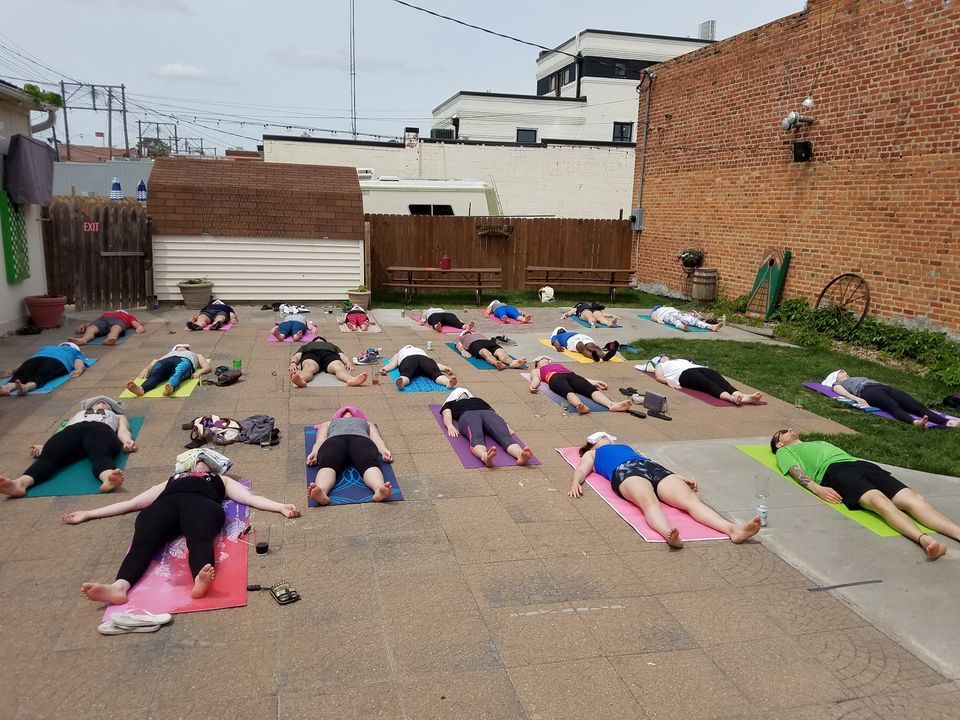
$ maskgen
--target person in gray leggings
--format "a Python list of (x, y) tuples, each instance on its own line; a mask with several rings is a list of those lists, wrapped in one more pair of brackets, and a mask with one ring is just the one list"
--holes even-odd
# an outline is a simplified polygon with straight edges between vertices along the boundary
[[(456, 388), (447, 398), (441, 409), (441, 418), (449, 436), (455, 438), (463, 435), (470, 444), (472, 453), (488, 467), (493, 467), (498, 445), (516, 460), (516, 465), (526, 465), (532, 456), (532, 451), (514, 440), (512, 431), (504, 419), (498, 415), (486, 401), (475, 397), (467, 388)], [(485, 436), (489, 436), (495, 443), (488, 448), (485, 444)]]

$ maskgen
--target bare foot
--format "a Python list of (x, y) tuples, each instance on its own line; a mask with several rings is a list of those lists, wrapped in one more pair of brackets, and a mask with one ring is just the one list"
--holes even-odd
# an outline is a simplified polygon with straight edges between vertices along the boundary
[(924, 550), (929, 560), (935, 560), (942, 556), (948, 551), (945, 545), (929, 535), (924, 534), (917, 540)]
[(583, 415), (588, 414), (592, 411), (590, 409), (585, 403), (581, 403), (576, 406), (576, 410), (579, 415)]
[(107, 474), (107, 479), (101, 481), (100, 492), (103, 493), (110, 492), (121, 486), (125, 478), (124, 473), (119, 469), (114, 469)]
[(492, 446), (487, 449), (486, 456), (484, 460), (484, 464), (489, 468), (493, 468), (493, 462), (498, 452), (496, 446)]
[(723, 326), (723, 323), (718, 323), (716, 324), (712, 324), (708, 325), (708, 329), (712, 332), (716, 332), (720, 330)]
[(89, 600), (97, 602), (105, 602), (112, 605), (119, 605), (127, 602), (127, 592), (129, 585), (124, 581), (118, 580), (111, 584), (93, 583), (83, 583), (81, 587), (81, 594)]
[(449, 380), (449, 387), (453, 388), (457, 386), (458, 381), (456, 377), (451, 374), (448, 376)]
[(165, 384), (162, 392), (164, 396), (172, 396), (176, 389), (170, 383)]
[(297, 331), (292, 337), (294, 341), (298, 341), (303, 338), (304, 333), (303, 331)]
[(505, 369), (506, 365), (501, 361), (497, 360), (495, 366), (498, 371), (501, 371)]
[(303, 379), (298, 371), (294, 369), (292, 369), (289, 374), (291, 381), (296, 387), (303, 388), (307, 387), (307, 382), (303, 380)]
[(372, 501), (375, 502), (382, 502), (386, 500), (391, 496), (393, 491), (392, 485), (388, 480), (373, 494)]
[(731, 541), (735, 544), (739, 544), (758, 533), (761, 527), (761, 518), (757, 516), (747, 522), (735, 524), (733, 530), (730, 534)]
[(927, 424), (929, 420), (928, 416), (924, 415), (924, 416), (918, 419), (913, 421), (913, 424), (918, 427), (925, 429)]
[(748, 404), (759, 404), (763, 399), (763, 394), (760, 392), (756, 392), (744, 397), (744, 401)]
[(284, 339), (283, 335), (280, 332), (278, 327), (274, 327), (270, 332), (273, 337), (282, 342)]
[(118, 338), (108, 337), (103, 340), (102, 345), (108, 346), (112, 346), (117, 344), (117, 339)]
[(689, 325), (684, 323), (680, 329), (685, 332), (689, 332)]
[(475, 325), (475, 321), (470, 320), (464, 327), (464, 328), (467, 332), (471, 332), (474, 329)]
[(521, 451), (520, 457), (516, 461), (516, 465), (521, 466), (526, 465), (532, 457), (533, 453), (529, 447), (524, 447)]
[(127, 390), (134, 394), (134, 395), (142, 397), (145, 394), (143, 389), (132, 380), (129, 380), (126, 385)]
[(403, 376), (398, 376), (395, 382), (396, 386), (398, 390), (403, 391), (408, 384), (409, 384), (409, 380)]
[(213, 565), (209, 564), (203, 566), (195, 579), (194, 589), (191, 592), (191, 597), (195, 599), (202, 598), (208, 591), (214, 582), (216, 573)]
[(87, 341), (85, 339), (77, 337), (68, 337), (68, 341), (72, 342), (79, 346), (87, 345)]
[(358, 375), (354, 377), (346, 383), (348, 386), (355, 387), (359, 386), (364, 385), (369, 375), (365, 372), (363, 372)]
[(525, 367), (527, 364), (527, 358), (524, 357), (513, 360), (509, 366), (512, 369), (519, 369)]
[(319, 486), (315, 483), (310, 483), (308, 487), (308, 497), (312, 500), (320, 505), (325, 506), (330, 504), (330, 500), (326, 492)]
[(631, 408), (632, 404), (632, 400), (625, 400), (620, 402), (615, 403), (609, 408), (611, 412), (625, 412)]
[(438, 323), (433, 326), (434, 330), (439, 333), (442, 333), (443, 331), (442, 329), (443, 327), (441, 323)]
[(6, 477), (0, 476), (0, 493), (14, 497), (23, 497), (26, 493), (25, 489), (18, 483)]
[(21, 381), (17, 379), (13, 381), (13, 383), (16, 389), (17, 394), (21, 396), (25, 396), (29, 392)]
[(960, 426), (960, 419), (948, 419), (946, 426), (950, 428), (954, 428)]
[(683, 546), (683, 542), (680, 537), (678, 528), (671, 528), (665, 538), (666, 541), (669, 546), (674, 549), (681, 549)]
[(0, 396), (10, 396), (12, 387), (8, 384), (2, 384), (0, 387)]
[(740, 406), (744, 403), (744, 396), (738, 391), (732, 395), (735, 405)]

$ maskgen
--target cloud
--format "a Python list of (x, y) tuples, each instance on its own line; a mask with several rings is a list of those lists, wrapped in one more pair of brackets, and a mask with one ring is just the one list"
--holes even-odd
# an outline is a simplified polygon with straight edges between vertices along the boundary
[[(334, 51), (303, 49), (285, 49), (271, 54), (273, 60), (282, 65), (290, 67), (313, 68), (320, 68), (349, 71), (349, 57), (345, 51)], [(435, 72), (437, 68), (424, 65), (418, 65), (412, 64), (392, 58), (374, 58), (366, 56), (357, 57), (356, 67), (358, 74), (391, 72), (402, 73), (418, 73), (422, 74)]]
[(174, 81), (186, 81), (205, 82), (210, 80), (209, 73), (204, 69), (191, 64), (175, 62), (162, 65), (152, 74), (158, 77)]

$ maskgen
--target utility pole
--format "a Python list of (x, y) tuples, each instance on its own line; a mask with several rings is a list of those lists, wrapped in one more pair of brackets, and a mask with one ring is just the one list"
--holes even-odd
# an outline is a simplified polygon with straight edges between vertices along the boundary
[(108, 148), (108, 160), (112, 161), (112, 152), (113, 148), (112, 133), (112, 88), (108, 88), (107, 93), (108, 130), (107, 136)]
[(356, 64), (355, 41), (355, 0), (349, 0), (350, 39), (349, 42), (350, 64), (350, 81), (351, 103), (351, 125), (353, 140), (357, 140), (356, 84)]
[(67, 116), (68, 116), (65, 91), (64, 82), (60, 80), (61, 97), (64, 101), (64, 111), (63, 115), (65, 131), (66, 151), (66, 156), (67, 162), (71, 160), (70, 142), (68, 122)]
[(125, 85), (121, 83), (121, 91), (122, 113), (124, 133), (124, 156), (129, 158), (129, 145), (127, 121), (127, 109), (125, 97)]

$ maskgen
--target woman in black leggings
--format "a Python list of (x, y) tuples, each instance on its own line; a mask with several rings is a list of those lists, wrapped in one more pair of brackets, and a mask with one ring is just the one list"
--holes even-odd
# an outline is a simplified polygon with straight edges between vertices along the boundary
[(763, 393), (757, 392), (748, 395), (736, 389), (717, 372), (709, 368), (695, 364), (687, 359), (672, 359), (664, 355), (653, 357), (651, 361), (655, 366), (654, 376), (658, 381), (675, 389), (685, 388), (702, 392), (735, 405), (758, 404), (763, 402)]
[(66, 425), (41, 445), (31, 445), (30, 453), (36, 459), (22, 475), (12, 480), (0, 475), (0, 493), (15, 497), (22, 497), (31, 486), (44, 482), (75, 461), (85, 458), (90, 459), (94, 477), (100, 480), (100, 492), (111, 492), (124, 482), (124, 474), (117, 466), (117, 458), (121, 452), (133, 453), (137, 450), (122, 403), (104, 396), (100, 396), (81, 401), (81, 410), (68, 420)]
[(315, 444), (306, 458), (306, 465), (318, 466), (316, 480), (308, 486), (308, 497), (322, 506), (330, 503), (329, 494), (343, 470), (349, 467), (355, 468), (368, 488), (373, 492), (373, 502), (387, 501), (392, 493), (392, 484), (385, 480), (379, 465), (379, 457), (385, 462), (392, 462), (392, 453), (386, 446), (376, 426), (370, 423), (362, 411), (354, 407), (341, 407), (334, 414), (331, 420), (316, 426), (317, 434)]
[(408, 344), (396, 352), (389, 362), (380, 370), (380, 374), (385, 376), (394, 369), (398, 369), (398, 376), (395, 382), (398, 389), (402, 391), (414, 379), (418, 376), (423, 376), (440, 385), (451, 388), (456, 386), (457, 380), (451, 367), (439, 363), (428, 355), (424, 350)]
[(428, 308), (422, 313), (419, 323), (422, 325), (430, 325), (437, 333), (442, 333), (444, 326), (452, 327), (464, 330), (471, 331), (475, 326), (475, 321), (470, 321), (465, 324), (453, 313), (448, 312), (441, 308)]
[(885, 411), (898, 420), (925, 428), (929, 422), (939, 426), (952, 427), (960, 426), (960, 420), (948, 418), (926, 407), (918, 400), (902, 390), (865, 377), (850, 377), (845, 370), (840, 369), (828, 375), (823, 384), (829, 386), (840, 395), (854, 401), (862, 407), (875, 407)]
[(541, 383), (545, 383), (552, 392), (569, 402), (578, 414), (587, 414), (591, 412), (590, 408), (581, 400), (580, 396), (586, 397), (614, 412), (628, 412), (632, 404), (630, 400), (614, 402), (602, 392), (609, 387), (605, 382), (586, 378), (578, 375), (565, 366), (555, 362), (548, 356), (541, 356), (534, 359), (529, 389), (531, 393), (538, 393)]
[(221, 504), (225, 497), (261, 510), (280, 513), (289, 518), (299, 517), (299, 512), (293, 504), (282, 504), (254, 494), (230, 477), (213, 473), (205, 460), (198, 460), (190, 471), (176, 474), (133, 498), (90, 511), (78, 511), (65, 514), (61, 518), (64, 523), (77, 524), (89, 520), (119, 515), (139, 510), (133, 539), (114, 582), (108, 584), (88, 582), (82, 585), (82, 594), (90, 600), (116, 605), (126, 603), (129, 589), (143, 576), (157, 552), (168, 542), (181, 534), (185, 536), (191, 573), (195, 581), (191, 596), (195, 598), (203, 597), (215, 581), (214, 542), (224, 524), (224, 511)]

